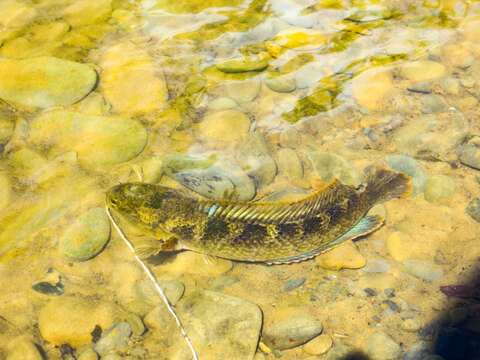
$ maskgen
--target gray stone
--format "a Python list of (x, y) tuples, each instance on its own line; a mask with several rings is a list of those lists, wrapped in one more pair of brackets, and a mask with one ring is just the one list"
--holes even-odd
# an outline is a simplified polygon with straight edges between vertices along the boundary
[(475, 136), (469, 139), (467, 143), (459, 147), (459, 152), (458, 150), (459, 158), (460, 162), (470, 167), (480, 170), (480, 136)]
[(423, 170), (420, 166), (416, 160), (409, 156), (405, 155), (391, 155), (386, 158), (387, 164), (393, 169), (400, 172), (410, 176), (412, 179), (414, 190), (414, 194), (417, 194), (423, 192), (426, 181), (426, 176)]
[(404, 261), (403, 264), (406, 272), (420, 279), (430, 282), (437, 281), (443, 277), (443, 271), (441, 267), (431, 262), (422, 260), (409, 259)]
[[(163, 290), (170, 303), (174, 305), (180, 300), (184, 293), (185, 287), (183, 283), (177, 280), (159, 280), (159, 283)], [(136, 284), (136, 290), (141, 299), (149, 304), (154, 305), (162, 303), (157, 292), (153, 287), (151, 282), (147, 280), (143, 280)]]
[(247, 174), (255, 180), (258, 186), (264, 186), (270, 184), (274, 179), (277, 173), (277, 165), (270, 155), (268, 147), (262, 134), (258, 132), (254, 132), (240, 146), (237, 158), (241, 166)]
[(478, 222), (480, 222), (480, 198), (473, 198), (469, 203), (465, 211), (471, 218)]
[(132, 332), (130, 325), (126, 322), (122, 322), (116, 324), (109, 329), (107, 329), (99, 340), (94, 346), (95, 351), (102, 357), (108, 354), (108, 353), (118, 351), (126, 348), (128, 344), (129, 338)]
[(422, 112), (427, 114), (446, 111), (445, 110), (449, 107), (445, 100), (441, 96), (433, 94), (429, 94), (421, 97), (422, 106), (421, 107)]
[(301, 286), (305, 283), (306, 278), (302, 277), (303, 278), (297, 278), (288, 280), (284, 285), (283, 290), (287, 292), (290, 291), (291, 291)]
[(382, 332), (376, 332), (368, 338), (367, 343), (367, 353), (371, 358), (373, 360), (397, 360), (400, 356), (402, 351), (399, 345), (388, 335)]
[(339, 179), (343, 184), (352, 185), (359, 185), (361, 181), (361, 176), (349, 162), (337, 154), (326, 152), (315, 151), (309, 153), (308, 157), (317, 176), (318, 176), (325, 181), (329, 181), (335, 178)]
[(291, 149), (287, 148), (282, 148), (277, 151), (276, 158), (279, 174), (284, 175), (287, 179), (292, 180), (298, 180), (303, 178), (303, 166), (301, 161), (299, 157), (295, 151)]
[(278, 313), (282, 315), (278, 317), (273, 316), (271, 322), (266, 324), (264, 327), (262, 337), (263, 341), (269, 346), (276, 349), (281, 350), (292, 348), (303, 344), (317, 336), (322, 332), (323, 327), (320, 321), (319, 321), (311, 315), (299, 309), (293, 308)]
[(424, 196), (427, 201), (432, 202), (437, 202), (450, 197), (454, 194), (455, 190), (455, 183), (453, 179), (447, 176), (441, 175), (436, 175), (429, 178), (428, 179), (425, 185)]
[(69, 226), (59, 239), (59, 248), (62, 255), (71, 260), (78, 261), (84, 261), (90, 259), (100, 253), (107, 243), (110, 237), (110, 223), (104, 208), (92, 208), (78, 217), (73, 224)]
[(369, 273), (383, 273), (389, 271), (390, 267), (390, 264), (386, 261), (382, 259), (373, 259), (367, 261), (367, 265), (363, 268), (362, 267), (362, 271)]
[(280, 77), (276, 77), (265, 79), (265, 83), (267, 87), (274, 91), (282, 93), (288, 93), (294, 91), (296, 88), (296, 83), (295, 78), (293, 78), (286, 76), (278, 76)]
[[(262, 314), (260, 308), (256, 305), (236, 297), (211, 291), (197, 291), (190, 294), (179, 302), (177, 308), (182, 317), (183, 324), (199, 355), (200, 359), (252, 359), (256, 351), (262, 322)], [(183, 345), (174, 348), (174, 353), (170, 354), (170, 358), (179, 358), (179, 356), (187, 356), (188, 350)]]

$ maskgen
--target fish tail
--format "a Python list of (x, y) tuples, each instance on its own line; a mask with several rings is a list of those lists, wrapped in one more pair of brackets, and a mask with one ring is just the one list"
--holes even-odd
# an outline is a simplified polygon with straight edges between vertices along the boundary
[(372, 205), (376, 203), (383, 202), (396, 198), (405, 198), (411, 195), (413, 188), (411, 180), (409, 177), (401, 173), (397, 173), (389, 170), (383, 169), (368, 168), (366, 172), (366, 187), (363, 194), (366, 196), (368, 203)]

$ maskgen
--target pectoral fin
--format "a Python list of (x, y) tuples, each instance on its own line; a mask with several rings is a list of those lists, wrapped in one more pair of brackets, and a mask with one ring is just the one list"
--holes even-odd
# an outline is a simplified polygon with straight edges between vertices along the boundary
[(157, 255), (161, 252), (166, 251), (171, 251), (176, 250), (177, 242), (178, 244), (177, 240), (174, 236), (169, 238), (159, 240), (155, 239), (147, 239), (139, 241), (135, 245), (135, 252), (141, 259), (145, 259)]

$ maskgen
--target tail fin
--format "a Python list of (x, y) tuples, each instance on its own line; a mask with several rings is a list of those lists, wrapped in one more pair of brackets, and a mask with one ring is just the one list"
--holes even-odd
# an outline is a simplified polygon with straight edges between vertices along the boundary
[(372, 205), (379, 202), (384, 202), (394, 198), (405, 198), (411, 195), (413, 188), (412, 183), (409, 177), (403, 174), (384, 169), (368, 168), (366, 172), (366, 187), (364, 191), (364, 196), (366, 196), (368, 200), (367, 201)]

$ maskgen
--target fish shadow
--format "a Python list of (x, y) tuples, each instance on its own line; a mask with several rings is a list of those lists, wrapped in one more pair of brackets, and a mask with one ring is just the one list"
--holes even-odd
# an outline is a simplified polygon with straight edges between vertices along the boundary
[[(443, 286), (439, 286), (439, 290), (449, 299), (449, 305), (439, 316), (419, 331), (419, 336), (431, 343), (430, 352), (441, 357), (445, 360), (480, 360), (480, 263), (476, 263), (472, 272), (467, 281), (461, 283)], [(416, 360), (421, 358), (412, 356), (405, 360)]]

